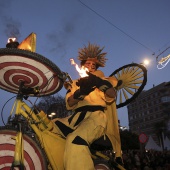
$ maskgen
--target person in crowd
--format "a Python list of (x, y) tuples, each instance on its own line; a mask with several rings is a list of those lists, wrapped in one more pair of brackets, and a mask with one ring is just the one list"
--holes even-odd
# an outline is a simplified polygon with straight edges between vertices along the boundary
[(139, 152), (135, 151), (134, 151), (133, 155), (134, 157), (135, 163), (137, 170), (141, 170), (141, 162)]

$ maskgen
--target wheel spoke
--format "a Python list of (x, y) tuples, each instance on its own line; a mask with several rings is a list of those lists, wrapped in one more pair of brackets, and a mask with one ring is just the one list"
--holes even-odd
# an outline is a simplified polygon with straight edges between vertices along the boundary
[(124, 89), (122, 89), (124, 96), (126, 100), (129, 99), (129, 98), (126, 93)]
[(128, 88), (126, 87), (124, 87), (125, 90), (132, 95), (134, 94), (134, 92)]

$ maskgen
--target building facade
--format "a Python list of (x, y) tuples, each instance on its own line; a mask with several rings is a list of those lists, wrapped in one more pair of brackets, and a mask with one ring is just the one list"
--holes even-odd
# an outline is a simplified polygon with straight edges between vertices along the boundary
[(153, 88), (149, 89), (149, 90), (141, 92), (141, 94), (132, 102), (127, 106), (128, 111), (129, 127), (129, 128), (131, 132), (139, 134), (144, 133), (149, 137), (151, 135), (156, 142), (160, 145), (161, 140), (160, 140), (163, 136), (167, 135), (166, 136), (170, 137), (170, 82), (164, 82), (156, 86), (153, 85)]

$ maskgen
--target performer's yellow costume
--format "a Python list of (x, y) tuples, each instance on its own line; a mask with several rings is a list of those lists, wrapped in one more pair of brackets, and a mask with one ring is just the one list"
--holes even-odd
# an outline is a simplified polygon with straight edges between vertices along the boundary
[[(84, 100), (80, 101), (75, 105), (73, 107), (69, 107), (67, 100), (79, 87), (76, 85), (76, 81), (73, 81), (70, 89), (66, 96), (66, 106), (68, 110), (74, 110), (76, 113), (72, 115), (67, 118), (59, 120), (59, 118), (55, 123), (60, 129), (60, 134), (66, 137), (66, 141), (65, 156), (64, 160), (66, 169), (70, 170), (74, 169), (75, 170), (81, 169), (82, 170), (94, 169), (93, 162), (91, 158), (91, 154), (89, 150), (89, 146), (97, 139), (109, 132), (108, 135), (114, 145), (115, 141), (115, 137), (112, 133), (113, 129), (109, 129), (113, 126), (113, 120), (111, 120), (114, 116), (112, 112), (110, 115), (106, 108), (113, 108), (115, 105), (114, 98), (106, 98), (103, 92), (98, 89), (97, 88), (84, 98)], [(113, 86), (116, 86), (117, 80), (110, 76), (107, 80), (112, 83)], [(96, 75), (105, 75), (101, 71), (97, 71), (93, 73)], [(64, 126), (65, 125), (70, 128), (70, 131)], [(107, 107), (108, 103), (110, 105)], [(65, 132), (63, 132), (64, 130), (65, 128)]]
[[(66, 106), (68, 110), (73, 110), (74, 114), (68, 117), (63, 119), (59, 119), (55, 120), (55, 124), (57, 125), (58, 129), (58, 133), (65, 137), (66, 137), (66, 143), (64, 157), (64, 166), (66, 170), (94, 170), (94, 167), (90, 152), (89, 147), (93, 142), (101, 137), (106, 134), (109, 138), (113, 146), (114, 150), (116, 149), (116, 154), (121, 157), (120, 140), (117, 115), (116, 110), (115, 98), (110, 98), (102, 91), (98, 88), (96, 88), (92, 91), (76, 104), (70, 107), (68, 103), (68, 98), (73, 95), (79, 88), (76, 84), (77, 80), (74, 80), (73, 83), (66, 87), (68, 91), (66, 95)], [(105, 78), (103, 73), (97, 69), (94, 73), (93, 71), (92, 74), (104, 80), (108, 81), (111, 86), (116, 87), (117, 83), (117, 78), (112, 77)]]

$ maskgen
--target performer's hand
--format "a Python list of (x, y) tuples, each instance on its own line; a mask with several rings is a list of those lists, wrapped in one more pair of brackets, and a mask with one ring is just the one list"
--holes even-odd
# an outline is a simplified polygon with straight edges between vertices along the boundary
[(100, 90), (104, 92), (108, 89), (113, 87), (111, 83), (109, 81), (105, 80), (102, 79), (94, 75), (89, 72), (86, 73), (89, 75), (89, 80), (94, 82), (92, 83), (93, 85), (94, 86), (95, 86), (100, 89)]
[(85, 96), (92, 92), (92, 91), (96, 88), (92, 86), (91, 81), (90, 79), (90, 82), (88, 77), (83, 77), (85, 78), (80, 78), (76, 84), (77, 86), (81, 86), (79, 87), (81, 88), (75, 91), (73, 96), (75, 100), (76, 99), (83, 100)]
[(96, 88), (89, 88), (91, 89), (85, 88), (87, 89), (83, 88), (79, 88), (81, 89), (76, 90), (73, 95), (73, 98), (76, 99), (83, 100), (86, 95), (87, 95), (95, 89)]
[(89, 76), (81, 78), (76, 82), (76, 85), (81, 87), (82, 86), (83, 87), (84, 85), (84, 87), (88, 85), (89, 87), (93, 87), (94, 85), (93, 86), (93, 81), (90, 77), (89, 79)]

